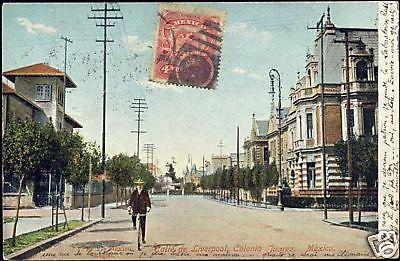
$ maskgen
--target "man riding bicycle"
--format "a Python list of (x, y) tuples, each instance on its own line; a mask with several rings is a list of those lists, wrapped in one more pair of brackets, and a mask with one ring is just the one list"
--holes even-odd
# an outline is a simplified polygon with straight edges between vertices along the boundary
[(136, 186), (135, 190), (132, 193), (130, 197), (128, 210), (132, 213), (132, 217), (133, 229), (136, 230), (136, 224), (137, 216), (139, 213), (139, 220), (140, 226), (142, 233), (141, 232), (142, 238), (142, 243), (145, 244), (146, 215), (145, 214), (151, 210), (151, 204), (150, 200), (149, 195), (146, 189), (144, 189), (144, 181), (140, 179), (134, 182)]

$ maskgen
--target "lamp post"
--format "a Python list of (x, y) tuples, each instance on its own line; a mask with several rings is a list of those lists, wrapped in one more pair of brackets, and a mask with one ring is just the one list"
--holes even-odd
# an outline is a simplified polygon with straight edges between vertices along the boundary
[(283, 212), (284, 208), (284, 207), (282, 203), (282, 185), (281, 164), (282, 151), (281, 138), (281, 87), (281, 81), (279, 71), (273, 68), (269, 70), (270, 86), (270, 93), (274, 94), (275, 93), (274, 86), (274, 82), (277, 77), (278, 81), (278, 139), (279, 151), (278, 156), (279, 160), (279, 164), (278, 189), (278, 201), (277, 205)]

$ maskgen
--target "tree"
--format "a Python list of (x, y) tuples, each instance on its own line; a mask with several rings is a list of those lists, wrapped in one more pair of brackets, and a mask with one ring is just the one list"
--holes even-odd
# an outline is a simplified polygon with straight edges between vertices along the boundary
[[(362, 137), (357, 138), (352, 137), (351, 143), (352, 147), (352, 163), (353, 169), (352, 182), (352, 186), (358, 183), (357, 187), (361, 186), (360, 185), (359, 179), (364, 178), (367, 184), (367, 190), (372, 187), (376, 187), (377, 182), (378, 178), (378, 144), (376, 135), (370, 138)], [(348, 170), (347, 151), (348, 141), (339, 140), (334, 147), (334, 152), (336, 156), (336, 161), (339, 167), (340, 172), (343, 177), (349, 176)], [(361, 215), (360, 200), (358, 200), (359, 218), (359, 222), (361, 222)]]
[(111, 180), (116, 186), (117, 195), (116, 204), (118, 208), (118, 199), (119, 187), (125, 187), (133, 183), (133, 181), (135, 174), (135, 167), (136, 163), (133, 157), (131, 157), (123, 153), (117, 154), (107, 161), (107, 169)]
[[(56, 184), (56, 192), (57, 192), (55, 201), (56, 209), (56, 214), (55, 230), (58, 231), (58, 211), (60, 206), (60, 202), (62, 187), (62, 182), (63, 178), (74, 184), (79, 184), (88, 182), (84, 180), (87, 175), (80, 175), (80, 170), (74, 170), (74, 167), (78, 164), (77, 159), (79, 159), (84, 145), (83, 144), (83, 137), (76, 133), (69, 133), (63, 130), (57, 131), (51, 123), (46, 123), (43, 127), (42, 131), (43, 135), (41, 144), (43, 149), (44, 159), (41, 163), (41, 169), (49, 172)], [(73, 179), (68, 176), (73, 175), (78, 172)], [(66, 225), (68, 225), (66, 220)]]
[(273, 162), (267, 166), (267, 169), (265, 179), (265, 187), (268, 187), (275, 186), (278, 184), (279, 176), (275, 162)]
[(17, 177), (19, 185), (18, 189), (17, 208), (13, 229), (13, 235), (11, 245), (14, 246), (16, 239), (16, 232), (19, 215), (19, 211), (22, 191), (24, 185), (27, 177), (28, 177), (37, 171), (43, 158), (42, 148), (41, 148), (42, 134), (40, 125), (37, 123), (29, 120), (23, 121), (11, 119), (7, 127), (4, 132), (3, 141), (3, 161), (4, 171), (6, 175)]
[(117, 207), (118, 205), (118, 199), (119, 187), (123, 187), (123, 192), (125, 196), (125, 204), (127, 199), (126, 194), (126, 187), (133, 186), (135, 181), (141, 178), (145, 183), (144, 188), (149, 189), (153, 187), (155, 183), (155, 179), (153, 175), (147, 169), (144, 164), (140, 163), (139, 159), (135, 156), (130, 156), (121, 152), (120, 154), (114, 156), (107, 161), (107, 169), (110, 176), (112, 182), (116, 185), (117, 189)]
[(68, 146), (68, 155), (67, 159), (68, 163), (64, 173), (67, 182), (72, 185), (75, 189), (80, 188), (82, 192), (81, 194), (82, 198), (82, 203), (81, 220), (85, 219), (84, 218), (84, 203), (85, 187), (88, 183), (89, 179), (89, 173), (90, 163), (92, 166), (92, 175), (99, 172), (101, 168), (100, 161), (101, 154), (98, 148), (94, 143), (90, 143), (84, 142), (83, 137), (77, 133), (67, 134), (69, 133), (59, 133), (66, 136), (63, 137), (64, 141), (64, 146)]

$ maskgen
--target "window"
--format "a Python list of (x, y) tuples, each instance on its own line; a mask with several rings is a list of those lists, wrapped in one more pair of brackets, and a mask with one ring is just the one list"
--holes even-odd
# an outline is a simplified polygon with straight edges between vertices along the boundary
[(309, 139), (313, 138), (313, 128), (312, 113), (307, 113), (307, 138)]
[(315, 162), (307, 162), (307, 187), (308, 189), (313, 188), (315, 188)]
[(58, 86), (58, 103), (62, 105), (63, 105), (63, 99), (64, 101), (63, 97), (64, 95), (63, 91), (63, 87), (62, 86)]
[(264, 148), (264, 156), (263, 154), (264, 161), (264, 165), (268, 165), (269, 163), (269, 156), (268, 149), (268, 145), (265, 145)]
[(51, 85), (49, 84), (36, 84), (36, 101), (51, 101)]
[(364, 61), (358, 61), (356, 65), (356, 79), (359, 81), (367, 81), (368, 79), (368, 67), (366, 62)]
[(374, 108), (363, 108), (363, 118), (364, 134), (366, 137), (370, 137), (373, 135), (375, 135), (375, 112)]

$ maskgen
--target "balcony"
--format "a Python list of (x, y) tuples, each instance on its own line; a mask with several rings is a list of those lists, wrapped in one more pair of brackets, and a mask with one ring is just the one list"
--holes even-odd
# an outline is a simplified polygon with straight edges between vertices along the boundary
[[(350, 82), (350, 92), (376, 92), (377, 90), (377, 82), (375, 81), (365, 81), (363, 82)], [(343, 83), (341, 90), (342, 94), (346, 92), (346, 90)]]
[(298, 140), (294, 142), (294, 150), (301, 149), (305, 147), (304, 144), (304, 140)]

